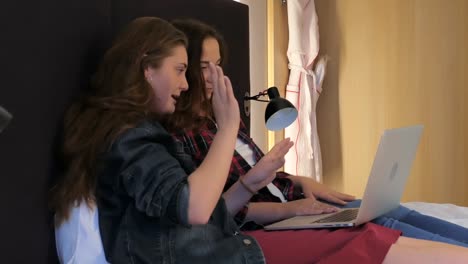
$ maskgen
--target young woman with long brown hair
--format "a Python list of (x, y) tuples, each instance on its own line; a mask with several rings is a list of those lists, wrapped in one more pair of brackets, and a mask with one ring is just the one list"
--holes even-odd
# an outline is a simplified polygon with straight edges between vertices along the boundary
[[(261, 170), (252, 169), (220, 197), (228, 174), (240, 119), (238, 106), (233, 94), (231, 83), (220, 68), (211, 63), (207, 65), (213, 86), (212, 107), (218, 130), (205, 159), (197, 169), (189, 157), (161, 124), (162, 120), (173, 113), (180, 94), (188, 89), (185, 73), (188, 64), (185, 36), (164, 20), (146, 17), (136, 19), (125, 28), (105, 55), (95, 77), (92, 94), (71, 108), (66, 119), (65, 144), (66, 172), (63, 179), (54, 189), (53, 204), (58, 216), (58, 224), (68, 221), (67, 215), (79, 203), (97, 204), (102, 241), (107, 261), (114, 263), (265, 263), (264, 253), (271, 257), (271, 249), (267, 241), (281, 237), (281, 232), (270, 233), (264, 232), (255, 234), (260, 244), (251, 236), (241, 233), (232, 216), (251, 198), (252, 194), (272, 180), (274, 173), (284, 162), (284, 155), (292, 145), (288, 140), (281, 141), (268, 155)], [(367, 237), (374, 238), (372, 249), (378, 253), (363, 259), (359, 251), (347, 250), (325, 254), (335, 247), (349, 248), (350, 243), (343, 240), (338, 244), (328, 239), (339, 233), (323, 230), (323, 240), (329, 242), (300, 252), (310, 263), (320, 259), (331, 261), (345, 258), (349, 261), (380, 261), (384, 259), (390, 263), (400, 263), (400, 259), (433, 260), (438, 249), (439, 259), (453, 263), (468, 254), (455, 247), (443, 247), (438, 244), (422, 245), (410, 240), (399, 240), (394, 246), (389, 245), (400, 236), (396, 231), (386, 232), (386, 239), (366, 233)], [(289, 236), (293, 243), (300, 243), (299, 236)], [(427, 247), (433, 247), (434, 251), (427, 251)], [(354, 233), (362, 233), (357, 228)]]
[[(220, 121), (220, 132), (206, 161), (197, 170), (191, 160), (160, 124), (160, 120), (173, 113), (180, 94), (188, 89), (185, 73), (187, 66), (186, 37), (166, 21), (156, 18), (145, 17), (136, 19), (126, 27), (106, 53), (93, 81), (92, 94), (72, 106), (66, 115), (64, 151), (66, 170), (63, 178), (53, 189), (52, 205), (56, 212), (57, 226), (67, 222), (71, 211), (77, 206), (84, 203), (91, 207), (97, 204), (99, 215), (99, 228), (107, 261), (114, 263), (158, 263), (219, 262), (222, 258), (239, 262), (248, 257), (258, 262), (263, 258), (257, 243), (246, 249), (242, 239), (249, 239), (247, 235), (238, 234), (236, 225), (230, 216), (220, 195), (227, 176), (239, 119), (239, 111), (229, 79), (225, 77), (220, 67), (209, 65), (214, 81), (213, 112)], [(270, 181), (274, 171), (284, 163), (283, 157), (292, 144), (286, 140), (277, 146), (277, 154), (270, 157), (270, 172), (257, 172), (243, 177), (243, 183), (257, 190)], [(224, 197), (228, 200), (235, 196), (234, 207), (244, 203), (252, 196), (239, 185)]]
[[(185, 151), (191, 155), (197, 163), (202, 162), (216, 133), (216, 120), (212, 113), (211, 107), (212, 85), (209, 73), (206, 66), (211, 62), (222, 66), (226, 59), (226, 46), (222, 37), (214, 28), (200, 21), (189, 19), (172, 21), (174, 25), (185, 33), (189, 40), (188, 52), (189, 66), (187, 73), (187, 78), (191, 89), (182, 95), (176, 107), (176, 111), (165, 124), (170, 130), (184, 145)], [(279, 195), (270, 188), (262, 188), (236, 216), (236, 220), (243, 226), (243, 230), (261, 229), (261, 225), (297, 215), (315, 214), (332, 211), (334, 207), (321, 202), (317, 199), (341, 206), (358, 206), (360, 201), (353, 201), (354, 197), (333, 190), (309, 178), (291, 175), (282, 172), (278, 172), (273, 182), (278, 191)], [(468, 230), (445, 221), (417, 213), (406, 208), (401, 207), (388, 214), (375, 220), (376, 224), (403, 231), (403, 235), (410, 237), (449, 243), (462, 246), (467, 246), (468, 238)], [(260, 169), (263, 165), (263, 153), (248, 135), (245, 127), (241, 122), (238, 137), (229, 176), (225, 186), (226, 191), (240, 177), (251, 169)], [(310, 245), (310, 242), (302, 242)]]

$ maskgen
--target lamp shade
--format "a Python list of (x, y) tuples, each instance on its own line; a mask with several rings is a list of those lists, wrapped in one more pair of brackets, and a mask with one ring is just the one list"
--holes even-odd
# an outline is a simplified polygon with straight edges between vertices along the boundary
[(0, 132), (2, 132), (6, 127), (12, 118), (12, 116), (7, 110), (0, 106)]
[(268, 94), (270, 101), (267, 106), (265, 112), (265, 121), (267, 129), (274, 131), (283, 129), (292, 124), (298, 116), (298, 112), (294, 105), (286, 99), (280, 97), (277, 87), (272, 87), (268, 89)]

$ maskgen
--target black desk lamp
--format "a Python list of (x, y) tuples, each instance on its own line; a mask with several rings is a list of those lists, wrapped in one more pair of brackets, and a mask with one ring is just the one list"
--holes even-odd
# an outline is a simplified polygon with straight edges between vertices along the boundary
[[(246, 95), (244, 98), (244, 101), (252, 100), (264, 102), (269, 102), (266, 108), (265, 113), (265, 122), (267, 129), (274, 131), (286, 128), (288, 126), (294, 122), (298, 115), (298, 112), (294, 105), (286, 99), (280, 97), (277, 87), (271, 87), (266, 90), (261, 92), (254, 96), (250, 96)], [(259, 97), (268, 95), (269, 100), (265, 100), (259, 99)]]
[(5, 129), (12, 118), (12, 116), (7, 110), (0, 106), (0, 133)]

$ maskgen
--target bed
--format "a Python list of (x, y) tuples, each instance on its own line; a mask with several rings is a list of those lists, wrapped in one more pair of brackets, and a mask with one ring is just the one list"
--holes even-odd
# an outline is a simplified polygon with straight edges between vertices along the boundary
[(409, 208), (417, 211), (424, 214), (436, 217), (461, 226), (468, 228), (468, 207), (459, 206), (454, 204), (442, 203), (413, 202), (412, 202), (406, 202), (401, 204)]
[[(3, 85), (0, 91), (0, 104), (15, 116), (8, 128), (0, 134), (0, 145), (1, 197), (3, 212), (1, 223), (3, 239), (2, 248), (2, 259), (10, 263), (58, 263), (53, 231), (52, 215), (47, 208), (47, 191), (61, 170), (58, 149), (61, 138), (61, 119), (68, 104), (88, 86), (89, 79), (104, 51), (109, 45), (112, 38), (121, 27), (132, 19), (139, 16), (158, 16), (168, 19), (190, 16), (214, 25), (223, 33), (229, 46), (229, 56), (225, 70), (236, 88), (236, 96), (239, 100), (250, 88), (249, 65), (249, 11), (247, 6), (231, 0), (200, 0), (196, 1), (176, 0), (166, 1), (144, 0), (95, 0), (65, 1), (53, 0), (44, 2), (28, 0), (3, 2), (0, 17), (4, 26), (0, 52)], [(468, 227), (468, 208), (451, 205), (439, 205), (423, 203), (406, 203), (405, 205)], [(243, 114), (242, 119), (248, 126), (251, 120)]]

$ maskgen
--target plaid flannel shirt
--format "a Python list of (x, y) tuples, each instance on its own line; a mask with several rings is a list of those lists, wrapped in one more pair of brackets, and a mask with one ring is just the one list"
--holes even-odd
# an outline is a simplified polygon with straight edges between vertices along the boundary
[[(192, 156), (198, 167), (206, 156), (217, 130), (216, 124), (209, 120), (204, 127), (203, 126), (197, 134), (192, 131), (184, 131), (179, 134), (173, 134), (175, 138), (183, 143), (184, 151)], [(283, 172), (277, 172), (275, 178), (272, 182), (282, 193), (285, 198), (289, 201), (298, 199), (303, 197), (300, 190), (296, 188), (291, 180), (287, 178), (290, 174)], [(248, 163), (236, 150), (233, 157), (228, 178), (223, 191), (228, 190), (239, 178), (241, 175), (245, 175), (252, 167)], [(241, 122), (238, 134), (238, 138), (250, 146), (254, 154), (255, 162), (259, 161), (264, 155), (264, 154), (248, 135), (245, 125)], [(270, 193), (271, 192), (265, 187), (258, 191), (258, 194), (252, 196), (249, 202), (282, 202), (279, 198)], [(241, 225), (244, 223), (248, 208), (248, 204), (235, 215), (236, 222)]]

